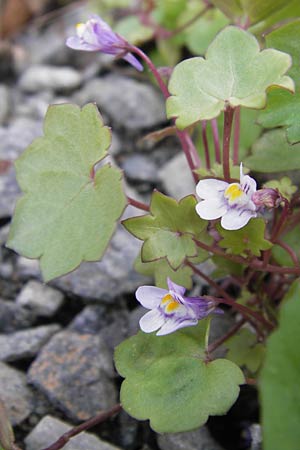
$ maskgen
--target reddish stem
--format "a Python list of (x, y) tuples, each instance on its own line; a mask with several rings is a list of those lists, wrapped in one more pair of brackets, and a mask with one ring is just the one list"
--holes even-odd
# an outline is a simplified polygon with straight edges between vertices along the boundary
[(48, 447), (42, 450), (59, 450), (64, 447), (71, 438), (88, 429), (93, 427), (98, 424), (103, 422), (110, 418), (119, 412), (122, 408), (121, 404), (117, 404), (107, 411), (102, 412), (70, 430), (62, 435), (60, 438)]
[(213, 139), (215, 148), (215, 159), (218, 164), (221, 164), (221, 160), (220, 143), (218, 128), (217, 121), (218, 120), (214, 119), (211, 122), (212, 131), (213, 135)]
[(233, 164), (236, 165), (239, 163), (239, 154), (240, 134), (240, 116), (241, 112), (240, 111), (240, 107), (237, 107), (236, 110), (234, 120), (234, 133), (233, 152)]
[(234, 110), (232, 107), (228, 106), (227, 107), (224, 112), (224, 121), (223, 144), (223, 169), (224, 177), (227, 182), (230, 182), (230, 142), (232, 126), (233, 118), (234, 114)]
[(202, 133), (202, 137), (204, 148), (205, 156), (206, 168), (209, 169), (210, 169), (211, 165), (210, 164), (210, 158), (208, 141), (207, 136), (207, 123), (206, 121), (202, 121), (201, 124)]
[(279, 239), (274, 242), (274, 243), (278, 245), (284, 249), (290, 256), (295, 266), (299, 267), (299, 261), (297, 256), (293, 249), (287, 244)]
[(129, 204), (137, 208), (148, 212), (150, 209), (150, 207), (146, 204), (138, 201), (128, 196), (127, 197), (128, 204)]

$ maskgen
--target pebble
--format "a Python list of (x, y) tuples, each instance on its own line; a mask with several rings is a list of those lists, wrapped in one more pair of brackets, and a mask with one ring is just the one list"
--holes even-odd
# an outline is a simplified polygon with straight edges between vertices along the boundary
[(9, 300), (5, 300), (0, 298), (0, 333), (9, 333), (18, 330), (30, 327), (34, 321), (34, 319), (30, 312), (26, 310), (22, 307), (14, 302)]
[(6, 407), (9, 419), (13, 425), (17, 425), (21, 423), (30, 415), (33, 410), (34, 401), (32, 392), (27, 384), (25, 374), (15, 369), (4, 363), (0, 362), (0, 397)]
[(174, 198), (178, 200), (190, 194), (195, 194), (195, 183), (184, 154), (180, 153), (176, 155), (161, 168), (158, 172), (158, 176), (166, 191), (170, 195)]
[(20, 292), (16, 299), (16, 303), (21, 306), (30, 311), (36, 318), (37, 316), (44, 317), (52, 317), (58, 310), (62, 306), (64, 298), (64, 295), (58, 290), (34, 280), (31, 280), (26, 284)]
[(42, 350), (29, 369), (28, 376), (30, 382), (39, 390), (44, 393), (51, 403), (63, 411), (71, 420), (86, 420), (103, 410), (110, 409), (116, 402), (116, 392), (112, 380), (114, 374), (111, 356), (107, 347), (99, 336), (87, 335), (82, 335), (69, 331), (63, 331), (55, 335)]
[(11, 97), (9, 88), (5, 85), (4, 84), (0, 84), (0, 100), (1, 98), (0, 107), (0, 125), (4, 123), (7, 119), (9, 115), (11, 107), (10, 101), (10, 97)]
[(166, 122), (165, 109), (164, 101), (162, 95), (151, 85), (118, 75), (111, 74), (101, 78), (96, 78), (90, 81), (77, 93), (73, 97), (75, 103), (82, 105), (91, 101), (96, 102), (100, 110), (107, 114), (111, 121), (111, 125), (116, 127), (123, 128), (130, 132), (140, 131), (140, 130), (154, 127)]
[(20, 89), (26, 92), (31, 92), (33, 93), (49, 89), (55, 91), (70, 91), (80, 86), (82, 79), (80, 72), (67, 66), (57, 66), (57, 67), (49, 65), (31, 65), (21, 76), (19, 82)]
[(158, 435), (158, 443), (160, 450), (223, 450), (215, 441), (210, 434), (207, 428), (203, 426), (197, 430), (189, 432), (170, 434)]
[(11, 362), (27, 358), (33, 358), (46, 343), (50, 338), (54, 334), (60, 330), (60, 326), (54, 324), (52, 325), (46, 325), (15, 332), (16, 333), (4, 334), (0, 334), (0, 361)]
[(158, 179), (157, 174), (157, 167), (153, 161), (148, 157), (138, 154), (134, 154), (136, 155), (131, 155), (127, 158), (123, 164), (123, 168), (125, 175), (129, 180), (141, 182), (148, 182), (153, 184), (157, 183)]
[[(49, 446), (53, 443), (65, 433), (69, 431), (72, 427), (71, 425), (52, 416), (48, 415), (44, 417), (25, 439), (26, 450), (40, 450), (41, 448), (45, 448)], [(103, 441), (91, 433), (84, 432), (72, 438), (64, 447), (64, 450), (120, 450), (118, 447)]]

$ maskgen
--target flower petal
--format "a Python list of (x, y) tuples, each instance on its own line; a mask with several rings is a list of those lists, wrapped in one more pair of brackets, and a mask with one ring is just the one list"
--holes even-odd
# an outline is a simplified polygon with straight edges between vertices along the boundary
[(196, 192), (199, 197), (199, 198), (206, 199), (211, 199), (224, 192), (228, 186), (228, 183), (225, 182), (220, 180), (212, 179), (206, 179), (204, 180), (200, 180), (197, 185), (196, 190)]
[(145, 314), (140, 320), (139, 323), (141, 330), (146, 333), (150, 333), (156, 330), (162, 326), (165, 322), (165, 318), (163, 314), (157, 309), (153, 309)]
[(172, 281), (168, 276), (167, 281), (167, 282), (169, 290), (174, 292), (180, 295), (181, 296), (183, 296), (186, 290), (185, 287), (175, 284), (177, 283), (172, 282)]
[(82, 39), (77, 36), (73, 36), (68, 38), (67, 37), (66, 44), (67, 46), (75, 50), (92, 51), (97, 51), (98, 49), (98, 47), (97, 46), (83, 41)]
[(179, 329), (189, 326), (193, 326), (197, 325), (198, 321), (199, 320), (195, 319), (188, 318), (184, 320), (176, 320), (176, 318), (172, 318), (165, 322), (165, 323), (161, 328), (155, 335), (160, 336), (172, 333)]
[(139, 71), (143, 71), (144, 70), (143, 65), (139, 62), (135, 56), (130, 53), (129, 53), (122, 58), (127, 61), (129, 63), (136, 69)]
[(142, 286), (137, 289), (136, 294), (135, 294), (137, 299), (142, 305), (143, 306), (148, 309), (152, 309), (157, 307), (159, 306), (162, 299), (168, 292), (167, 290), (153, 286)]
[(249, 210), (231, 209), (227, 211), (227, 213), (222, 217), (221, 221), (221, 225), (224, 229), (229, 230), (235, 230), (239, 229), (243, 227), (248, 223), (251, 218), (256, 217), (256, 212), (251, 211)]
[(223, 203), (222, 199), (218, 198), (210, 198), (212, 199), (200, 201), (196, 206), (196, 211), (201, 218), (207, 220), (212, 220), (220, 218), (220, 217), (226, 213), (228, 208), (225, 203)]

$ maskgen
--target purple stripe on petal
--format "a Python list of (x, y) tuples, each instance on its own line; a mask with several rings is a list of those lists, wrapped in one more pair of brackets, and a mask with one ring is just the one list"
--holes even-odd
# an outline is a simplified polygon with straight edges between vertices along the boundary
[(137, 289), (136, 293), (136, 297), (137, 299), (145, 308), (150, 309), (156, 308), (159, 306), (162, 299), (167, 293), (168, 295), (168, 291), (164, 289), (152, 286), (142, 286)]
[(122, 58), (127, 61), (129, 63), (136, 69), (139, 71), (143, 71), (144, 70), (143, 65), (139, 62), (135, 56), (130, 53), (129, 53)]
[(224, 229), (229, 230), (236, 230), (241, 228), (245, 226), (249, 221), (252, 217), (256, 217), (256, 213), (252, 211), (247, 210), (235, 209), (229, 209), (223, 216), (221, 220), (221, 225)]
[(142, 331), (146, 333), (150, 333), (157, 330), (158, 329), (164, 324), (165, 320), (164, 316), (159, 310), (155, 309), (148, 312), (140, 319), (139, 324)]

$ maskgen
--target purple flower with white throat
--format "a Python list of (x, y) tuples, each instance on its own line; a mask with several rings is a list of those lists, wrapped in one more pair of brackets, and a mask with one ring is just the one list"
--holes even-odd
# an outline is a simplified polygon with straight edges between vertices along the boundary
[(197, 194), (201, 200), (196, 206), (196, 211), (201, 218), (207, 220), (213, 220), (221, 217), (221, 224), (224, 229), (231, 230), (236, 230), (245, 226), (250, 219), (257, 216), (257, 205), (253, 202), (252, 197), (256, 190), (256, 181), (249, 176), (243, 174), (243, 168), (241, 163), (240, 168), (240, 183), (228, 183), (224, 181), (213, 179), (200, 180), (196, 188)]
[(197, 325), (198, 321), (206, 317), (212, 312), (223, 313), (221, 309), (216, 308), (214, 301), (203, 297), (184, 297), (186, 289), (183, 287), (174, 283), (168, 277), (167, 281), (168, 285), (168, 290), (152, 286), (142, 286), (137, 289), (136, 294), (136, 298), (145, 308), (150, 309), (140, 320), (139, 324), (142, 331), (149, 333), (158, 330), (157, 336), (169, 334), (179, 329), (184, 327)]
[(142, 64), (129, 52), (130, 44), (121, 36), (113, 31), (108, 24), (97, 15), (93, 15), (86, 23), (78, 23), (76, 29), (76, 36), (69, 37), (66, 42), (66, 45), (71, 48), (76, 50), (91, 51), (98, 51), (124, 59), (139, 71), (143, 70)]

